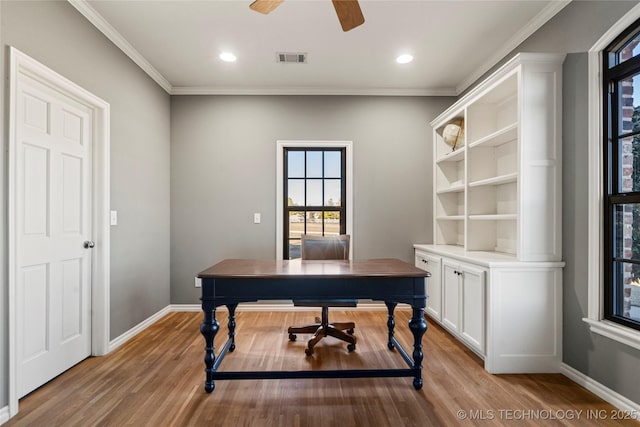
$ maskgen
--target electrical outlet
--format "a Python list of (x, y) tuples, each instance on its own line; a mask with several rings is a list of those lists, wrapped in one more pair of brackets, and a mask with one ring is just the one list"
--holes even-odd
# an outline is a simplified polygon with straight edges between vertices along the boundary
[(196, 289), (197, 288), (201, 288), (202, 285), (201, 280), (200, 278), (196, 277), (194, 279)]
[(110, 225), (114, 226), (117, 225), (118, 221), (117, 211), (115, 210), (111, 210), (110, 213)]
[(260, 224), (261, 222), (261, 214), (259, 213), (254, 213), (254, 224)]

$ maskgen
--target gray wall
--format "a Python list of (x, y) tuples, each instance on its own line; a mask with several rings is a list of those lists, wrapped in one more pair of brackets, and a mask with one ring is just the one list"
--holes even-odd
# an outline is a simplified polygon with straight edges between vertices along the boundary
[(563, 358), (565, 363), (635, 402), (640, 402), (640, 351), (597, 334), (590, 333), (588, 325), (581, 319), (587, 317), (588, 307), (588, 139), (587, 53), (568, 55), (564, 65), (563, 152), (563, 245), (565, 261), (563, 303)]
[(587, 317), (588, 305), (588, 177), (588, 96), (587, 76), (588, 72), (587, 52), (613, 24), (639, 2), (635, 1), (574, 1), (492, 68), (487, 75), (518, 52), (555, 52), (568, 53), (563, 69), (563, 257), (566, 264), (563, 275), (563, 362), (590, 377), (614, 391), (636, 402), (640, 402), (640, 369), (640, 351), (590, 332), (589, 327), (582, 319)]
[[(169, 237), (170, 97), (153, 81), (70, 5), (63, 1), (19, 2), (1, 1), (1, 36), (4, 56), (10, 44), (108, 102), (111, 107), (111, 207), (119, 212), (119, 225), (111, 228), (111, 338), (115, 338), (169, 304), (169, 243)], [(6, 376), (7, 335), (6, 323), (2, 322), (0, 354), (3, 368), (0, 374), (0, 408), (7, 404)], [(2, 238), (0, 254), (3, 265), (6, 260), (6, 239)], [(6, 180), (6, 165), (4, 161), (0, 163), (0, 177)], [(6, 235), (5, 209), (2, 209), (2, 236)], [(6, 275), (3, 271), (1, 289), (7, 290)], [(2, 306), (2, 321), (6, 320), (6, 299)], [(4, 66), (1, 71), (2, 81), (7, 78)], [(4, 193), (1, 201), (6, 204)]]
[[(498, 62), (477, 81), (481, 81), (512, 57), (519, 52), (579, 53), (586, 52), (601, 38), (603, 34), (627, 12), (639, 2), (635, 1), (625, 0), (620, 1), (616, 0), (574, 0), (532, 35)], [(468, 92), (477, 82), (463, 91)]]
[[(230, 257), (275, 258), (276, 232), (276, 140), (353, 140), (354, 207), (353, 244), (355, 258), (396, 257), (409, 261), (413, 259), (412, 243), (432, 241), (431, 154), (431, 130), (428, 123), (453, 102), (453, 98), (401, 97), (273, 96), (174, 96), (171, 103), (171, 256), (172, 262), (171, 303), (198, 303), (199, 292), (194, 287), (193, 275), (219, 260)], [(262, 212), (262, 224), (252, 224), (253, 212)]]
[[(357, 258), (392, 256), (411, 260), (411, 243), (431, 241), (431, 157), (429, 121), (453, 102), (447, 98), (307, 97), (172, 97), (173, 100), (66, 2), (0, 2), (0, 7), (0, 40), (3, 46), (11, 44), (111, 103), (111, 204), (119, 213), (120, 224), (112, 229), (111, 284), (111, 334), (114, 338), (170, 303), (198, 303), (192, 275), (219, 259), (234, 256), (274, 258), (275, 245), (275, 140), (300, 139), (354, 140), (354, 249)], [(515, 50), (569, 52), (564, 66), (563, 201), (564, 289), (564, 362), (636, 402), (640, 401), (639, 352), (590, 332), (582, 319), (587, 314), (587, 118), (586, 51), (613, 23), (638, 2), (620, 1), (575, 1)], [(6, 405), (7, 352), (6, 307), (6, 192), (5, 145), (0, 152), (0, 279), (0, 385), (0, 408)], [(262, 225), (252, 225), (252, 212), (262, 212)], [(1, 77), (6, 78), (4, 67), (0, 67)]]
[(565, 60), (563, 76), (563, 254), (565, 262), (563, 292), (563, 359), (565, 363), (635, 402), (640, 402), (640, 351), (590, 332), (589, 326), (581, 319), (587, 317), (588, 305), (588, 183), (588, 92), (587, 77), (588, 71), (587, 52), (613, 24), (638, 3), (626, 1), (574, 1), (520, 46), (516, 51), (570, 52)]

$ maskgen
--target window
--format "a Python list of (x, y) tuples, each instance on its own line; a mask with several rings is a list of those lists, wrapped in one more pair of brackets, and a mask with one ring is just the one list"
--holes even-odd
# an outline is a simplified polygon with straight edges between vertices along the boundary
[[(616, 121), (611, 121), (610, 99), (614, 101), (616, 107), (621, 107), (620, 99), (609, 95), (610, 84), (616, 86), (615, 82), (628, 79), (637, 73), (621, 73), (624, 67), (637, 68), (637, 55), (640, 51), (638, 44), (629, 50), (633, 53), (624, 52), (637, 38), (640, 20), (640, 5), (636, 5), (619, 20), (593, 45), (588, 54), (588, 156), (589, 160), (588, 175), (588, 252), (587, 272), (588, 292), (588, 311), (584, 321), (590, 325), (590, 331), (640, 350), (640, 332), (631, 316), (631, 299), (629, 299), (629, 317), (624, 317), (625, 285), (612, 280), (614, 272), (624, 280), (624, 273), (613, 264), (615, 227), (612, 221), (616, 212), (612, 203), (616, 201), (609, 197), (610, 184), (626, 172), (633, 172), (633, 165), (621, 174), (614, 172), (622, 164), (619, 159), (613, 166), (608, 160), (613, 158), (614, 140), (621, 144), (620, 134), (614, 134), (613, 125), (634, 136), (633, 128), (626, 130)], [(617, 229), (618, 237), (624, 236), (624, 215)], [(614, 303), (623, 308), (621, 316), (614, 316)], [(613, 195), (623, 200), (631, 191)], [(627, 226), (633, 228), (632, 217), (627, 216)], [(623, 254), (622, 265), (627, 257), (633, 259), (633, 254)], [(624, 118), (624, 114), (617, 111), (618, 119)], [(630, 298), (633, 285), (627, 287)], [(633, 95), (639, 93), (632, 87)], [(618, 181), (616, 189), (622, 188)], [(628, 149), (626, 144), (621, 150)]]
[(605, 319), (640, 331), (640, 54), (640, 21), (636, 21), (604, 50), (602, 57), (603, 95), (603, 195), (603, 315)]
[(346, 234), (345, 200), (346, 188), (346, 169), (345, 148), (318, 147), (306, 148), (292, 148), (284, 148), (284, 177), (283, 182), (284, 186), (283, 251), (283, 259), (294, 259), (300, 257), (300, 239), (302, 234), (327, 235)]
[[(353, 234), (353, 143), (349, 141), (287, 141), (279, 140), (276, 145), (276, 259), (292, 259), (300, 256), (299, 242), (301, 233), (322, 234)], [(352, 237), (351, 243), (350, 256), (354, 257), (354, 241)]]

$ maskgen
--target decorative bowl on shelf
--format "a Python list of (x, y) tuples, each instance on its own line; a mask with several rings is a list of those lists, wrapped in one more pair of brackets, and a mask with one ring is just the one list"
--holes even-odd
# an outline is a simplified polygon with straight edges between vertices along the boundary
[(446, 144), (452, 147), (452, 152), (458, 147), (464, 145), (464, 120), (460, 118), (453, 120), (444, 127), (442, 134), (443, 139)]

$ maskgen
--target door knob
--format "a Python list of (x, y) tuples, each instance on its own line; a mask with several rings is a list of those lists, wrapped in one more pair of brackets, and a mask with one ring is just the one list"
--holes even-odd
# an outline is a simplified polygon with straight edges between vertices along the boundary
[(95, 244), (93, 241), (88, 241), (90, 240), (86, 241), (85, 241), (83, 245), (85, 249), (94, 248)]

